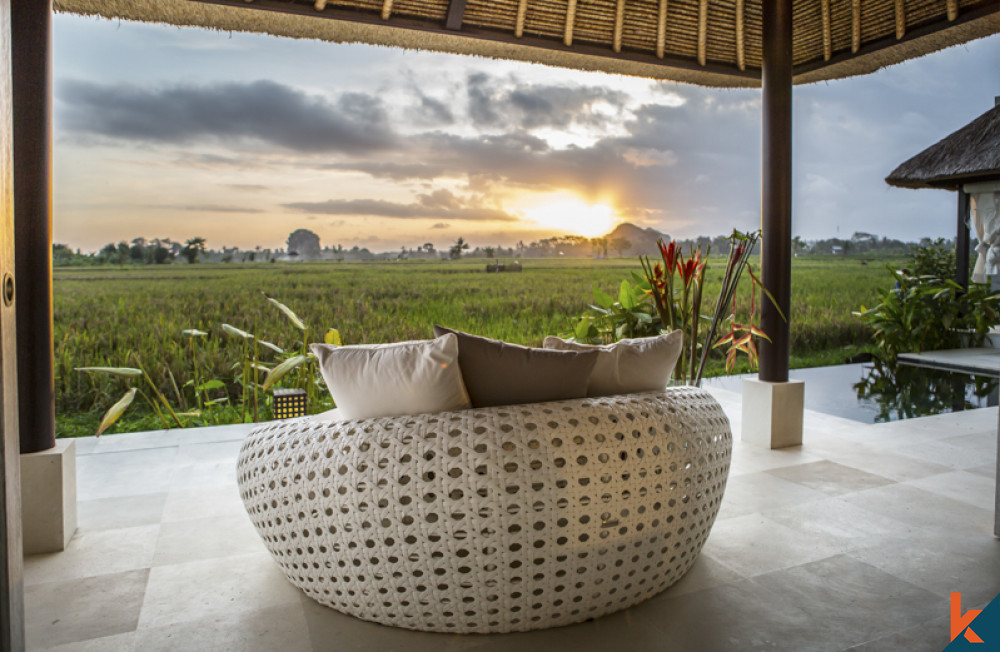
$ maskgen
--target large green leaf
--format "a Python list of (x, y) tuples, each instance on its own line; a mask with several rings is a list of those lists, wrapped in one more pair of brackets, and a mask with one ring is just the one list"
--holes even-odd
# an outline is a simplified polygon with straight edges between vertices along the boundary
[(637, 306), (637, 302), (634, 291), (632, 287), (627, 280), (623, 280), (619, 289), (619, 302), (624, 309), (628, 311), (632, 310)]
[(126, 392), (124, 396), (107, 411), (99, 425), (96, 435), (98, 437), (117, 421), (118, 419), (131, 404), (137, 392), (137, 388), (132, 388)]
[(200, 392), (224, 388), (225, 384), (221, 381), (216, 379), (212, 379), (198, 386), (197, 389)]
[(101, 373), (114, 376), (131, 378), (132, 377), (142, 377), (142, 371), (134, 368), (120, 367), (80, 367), (75, 369), (75, 371), (94, 373)]
[(268, 296), (267, 300), (278, 308), (292, 323), (295, 327), (301, 331), (305, 331), (306, 327), (302, 320), (286, 305)]
[(302, 364), (309, 360), (309, 357), (304, 355), (296, 355), (285, 360), (274, 368), (270, 370), (261, 389), (265, 392), (287, 374)]
[(609, 309), (614, 305), (614, 299), (609, 295), (598, 288), (594, 286), (593, 291), (594, 301), (602, 308)]

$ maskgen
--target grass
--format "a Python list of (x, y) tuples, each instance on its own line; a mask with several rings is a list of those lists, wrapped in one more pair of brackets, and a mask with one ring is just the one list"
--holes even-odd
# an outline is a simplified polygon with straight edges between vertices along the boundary
[[(485, 274), (485, 261), (412, 261), (377, 263), (328, 262), (242, 265), (187, 265), (56, 269), (54, 279), (56, 407), (58, 436), (92, 435), (102, 413), (127, 389), (124, 381), (73, 372), (79, 366), (124, 366), (135, 353), (162, 391), (183, 409), (192, 407), (191, 394), (181, 391), (195, 361), (206, 376), (226, 381), (233, 399), (239, 396), (233, 365), (240, 360), (240, 343), (222, 334), (221, 323), (229, 323), (292, 350), (301, 343), (301, 334), (262, 296), (264, 291), (291, 307), (309, 325), (308, 341), (321, 341), (326, 328), (338, 328), (346, 345), (430, 338), (434, 323), (526, 345), (539, 345), (546, 335), (567, 332), (591, 302), (594, 285), (614, 295), (622, 279), (639, 267), (635, 259), (585, 260), (528, 260), (522, 273)], [(879, 290), (892, 286), (883, 260), (863, 263), (857, 258), (809, 256), (793, 260), (791, 319), (792, 366), (800, 367), (839, 363), (859, 350), (867, 350), (870, 332), (850, 313), (864, 303), (871, 305)], [(110, 433), (162, 427), (139, 401)], [(194, 327), (210, 333), (199, 341), (194, 362), (181, 331)], [(706, 297), (715, 297), (724, 259), (713, 256)], [(229, 422), (240, 417), (232, 409), (216, 411), (213, 422)]]

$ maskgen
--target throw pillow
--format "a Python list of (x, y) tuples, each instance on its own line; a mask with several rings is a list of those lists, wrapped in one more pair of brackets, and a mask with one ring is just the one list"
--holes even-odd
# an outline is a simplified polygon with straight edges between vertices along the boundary
[(473, 407), (482, 407), (540, 402), (587, 397), (588, 378), (597, 360), (597, 352), (558, 351), (526, 347), (456, 331), (435, 325), (435, 335), (454, 334), (458, 339), (459, 354), (458, 360)]
[(391, 344), (340, 346), (313, 343), (310, 348), (319, 359), (321, 372), (343, 419), (406, 415), (470, 408), (470, 399), (463, 382), (458, 360), (459, 350), (457, 337), (451, 336), (427, 341), (411, 341)]
[(676, 330), (659, 336), (646, 338), (624, 339), (608, 345), (591, 345), (574, 342), (551, 336), (545, 338), (543, 346), (548, 349), (570, 351), (593, 351), (599, 355), (590, 377), (588, 393), (590, 397), (661, 390), (666, 387), (681, 352), (683, 340), (681, 330)]

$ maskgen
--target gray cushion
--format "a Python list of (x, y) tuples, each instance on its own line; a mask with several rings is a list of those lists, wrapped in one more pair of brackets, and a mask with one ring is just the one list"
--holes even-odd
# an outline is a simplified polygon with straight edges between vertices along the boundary
[(591, 375), (588, 392), (591, 397), (662, 390), (667, 386), (672, 372), (681, 353), (683, 338), (681, 330), (675, 330), (670, 333), (648, 338), (624, 339), (608, 345), (591, 345), (574, 342), (551, 336), (545, 338), (544, 347), (548, 349), (575, 351), (597, 351), (599, 356)]
[(586, 397), (590, 376), (598, 355), (598, 351), (578, 352), (531, 348), (473, 335), (434, 325), (435, 336), (453, 332), (458, 338), (459, 350), (458, 361), (473, 407), (482, 407), (551, 401)]

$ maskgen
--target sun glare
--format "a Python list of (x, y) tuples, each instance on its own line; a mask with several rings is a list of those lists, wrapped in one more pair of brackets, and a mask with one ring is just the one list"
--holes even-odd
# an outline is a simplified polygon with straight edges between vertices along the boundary
[(562, 232), (566, 234), (578, 235), (590, 238), (605, 235), (613, 229), (618, 221), (614, 214), (613, 208), (605, 204), (589, 204), (576, 197), (556, 196), (526, 207), (523, 212), (527, 218), (542, 227)]

